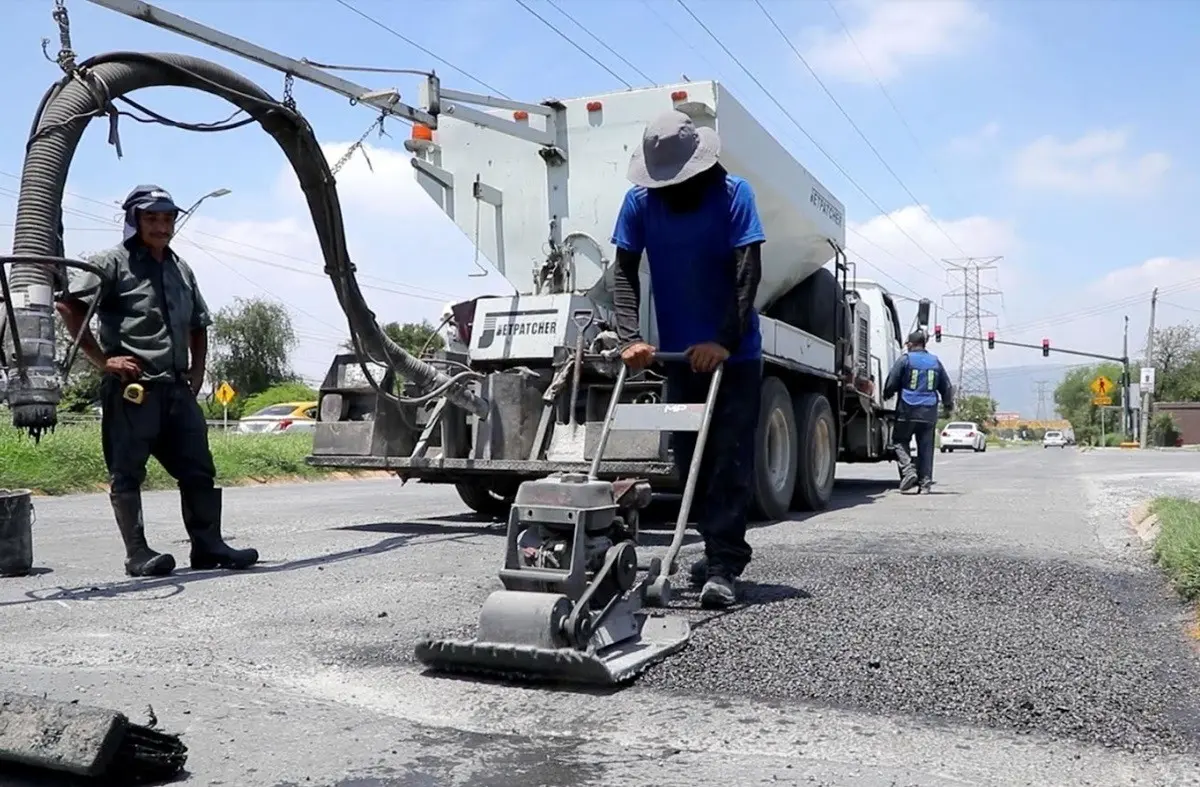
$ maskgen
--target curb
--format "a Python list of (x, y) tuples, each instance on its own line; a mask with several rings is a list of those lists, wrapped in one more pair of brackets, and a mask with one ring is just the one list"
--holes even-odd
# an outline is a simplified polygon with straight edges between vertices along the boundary
[(1152, 544), (1157, 537), (1160, 529), (1158, 515), (1150, 513), (1150, 502), (1146, 501), (1139, 504), (1130, 511), (1128, 518), (1129, 526), (1145, 544)]

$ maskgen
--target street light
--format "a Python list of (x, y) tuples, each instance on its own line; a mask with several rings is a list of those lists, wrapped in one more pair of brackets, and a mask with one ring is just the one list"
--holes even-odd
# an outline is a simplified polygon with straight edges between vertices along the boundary
[(183, 220), (176, 229), (175, 236), (178, 236), (187, 222), (202, 203), (209, 198), (218, 198), (230, 194), (231, 190), (227, 188), (219, 188), (208, 193), (199, 198), (188, 208), (184, 212), (185, 216)]

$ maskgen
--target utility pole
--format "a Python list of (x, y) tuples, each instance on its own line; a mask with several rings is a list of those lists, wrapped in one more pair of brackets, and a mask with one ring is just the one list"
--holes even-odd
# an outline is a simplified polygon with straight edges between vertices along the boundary
[(962, 310), (949, 315), (949, 319), (961, 319), (963, 328), (960, 349), (960, 358), (955, 396), (957, 402), (962, 400), (958, 397), (981, 396), (991, 399), (982, 323), (983, 318), (995, 318), (996, 314), (982, 309), (982, 299), (986, 296), (1000, 295), (1001, 291), (994, 289), (984, 289), (981, 284), (981, 273), (986, 270), (994, 270), (1002, 257), (985, 258), (943, 259), (944, 263), (952, 270), (961, 272), (963, 284), (961, 289), (946, 293), (946, 298), (962, 298)]
[(1046, 407), (1047, 403), (1047, 389), (1050, 383), (1048, 380), (1037, 380), (1036, 382), (1038, 399), (1036, 420), (1040, 422), (1048, 420)]
[[(1152, 393), (1143, 387), (1141, 394), (1141, 411), (1139, 444), (1142, 449), (1146, 449), (1150, 424)], [(1151, 302), (1149, 327), (1147, 336), (1146, 349), (1144, 364), (1152, 366), (1153, 362), (1155, 323), (1158, 288), (1153, 289)]]
[[(1132, 406), (1130, 399), (1131, 375), (1128, 360), (1126, 360), (1124, 367), (1124, 375), (1122, 395), (1122, 416), (1123, 430), (1127, 439), (1131, 440), (1134, 433), (1133, 427)], [(1123, 349), (1123, 356), (1128, 359), (1128, 346), (1129, 318), (1127, 314), (1124, 318)]]

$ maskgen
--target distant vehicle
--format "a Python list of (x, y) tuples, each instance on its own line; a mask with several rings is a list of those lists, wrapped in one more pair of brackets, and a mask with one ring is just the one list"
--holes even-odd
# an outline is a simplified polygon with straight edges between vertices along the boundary
[(942, 453), (962, 449), (968, 449), (978, 452), (986, 452), (986, 436), (975, 422), (949, 422), (940, 433), (940, 449)]
[(317, 401), (281, 403), (269, 406), (239, 420), (237, 428), (238, 433), (276, 433), (311, 432), (315, 429), (317, 410)]
[(1068, 440), (1061, 430), (1051, 430), (1044, 433), (1043, 442), (1043, 448), (1047, 448), (1053, 446), (1064, 448), (1068, 445)]

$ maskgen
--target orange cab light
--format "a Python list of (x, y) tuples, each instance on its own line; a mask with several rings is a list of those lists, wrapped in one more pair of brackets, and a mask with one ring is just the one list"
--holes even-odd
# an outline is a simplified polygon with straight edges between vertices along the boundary
[(433, 132), (429, 127), (423, 124), (415, 123), (412, 125), (411, 138), (415, 140), (420, 140), (433, 142)]
[(676, 91), (671, 94), (671, 100), (677, 102), (686, 101), (688, 97), (688, 93), (685, 91)]
[(529, 116), (527, 111), (522, 110), (518, 110), (513, 112), (513, 119), (516, 121), (522, 121), (527, 120)]
[(596, 112), (602, 110), (602, 103), (598, 101), (590, 101), (586, 106), (588, 112)]

